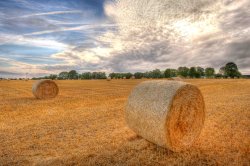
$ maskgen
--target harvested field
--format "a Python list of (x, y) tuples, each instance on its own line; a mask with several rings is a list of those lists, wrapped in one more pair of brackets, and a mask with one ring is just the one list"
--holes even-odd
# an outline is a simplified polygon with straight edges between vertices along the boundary
[(206, 117), (204, 127), (199, 138), (189, 150), (182, 152), (176, 153), (153, 144), (138, 136), (131, 130), (127, 127), (124, 117), (124, 111), (127, 98), (134, 86), (143, 80), (116, 80), (108, 81), (104, 80), (100, 81), (95, 80), (85, 81), (55, 81), (60, 89), (60, 93), (56, 98), (48, 100), (38, 100), (34, 98), (31, 88), (34, 81), (0, 81), (0, 165), (115, 165), (228, 165), (250, 165), (250, 80), (231, 80), (183, 80), (198, 86), (202, 92), (206, 106)]

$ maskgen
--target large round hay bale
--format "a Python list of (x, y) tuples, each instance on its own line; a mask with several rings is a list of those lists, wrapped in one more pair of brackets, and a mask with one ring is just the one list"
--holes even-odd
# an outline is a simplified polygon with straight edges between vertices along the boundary
[(204, 123), (205, 113), (205, 106), (202, 94), (196, 86), (184, 82), (176, 81), (167, 81), (162, 80), (160, 81), (145, 81), (135, 87), (128, 99), (125, 116), (128, 126), (139, 135), (151, 142), (174, 151), (181, 151), (186, 149), (191, 146), (200, 133)]
[(107, 79), (107, 81), (111, 81), (111, 77), (107, 77), (106, 81)]
[(59, 91), (59, 89), (57, 85), (54, 81), (50, 80), (40, 80), (38, 81), (33, 84), (32, 91), (35, 97), (39, 99), (49, 99), (54, 98), (58, 95)]

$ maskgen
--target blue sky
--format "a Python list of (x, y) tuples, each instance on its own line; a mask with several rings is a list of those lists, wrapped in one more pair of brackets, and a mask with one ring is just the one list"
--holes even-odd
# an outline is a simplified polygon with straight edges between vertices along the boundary
[(185, 0), (181, 1), (161, 0), (157, 1), (151, 0), (80, 0), (1, 0), (0, 5), (0, 77), (23, 77), (27, 72), (30, 77), (56, 73), (66, 70), (75, 69), (79, 72), (92, 71), (119, 72), (130, 72), (151, 70), (155, 68), (176, 68), (180, 66), (192, 66), (213, 67), (217, 69), (230, 61), (236, 62), (243, 74), (250, 74), (250, 51), (249, 47), (250, 41), (249, 33), (250, 21), (250, 2), (246, 0), (233, 1), (227, 0), (222, 2), (217, 0)]

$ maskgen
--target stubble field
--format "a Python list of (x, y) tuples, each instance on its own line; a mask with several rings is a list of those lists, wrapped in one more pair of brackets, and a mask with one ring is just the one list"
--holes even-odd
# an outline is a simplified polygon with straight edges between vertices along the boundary
[(108, 81), (104, 80), (74, 81), (56, 81), (60, 89), (59, 95), (57, 98), (49, 100), (38, 100), (33, 97), (31, 89), (33, 81), (0, 81), (0, 165), (245, 165), (249, 165), (250, 159), (250, 80), (240, 80), (184, 80), (198, 86), (203, 94), (206, 106), (206, 117), (204, 127), (200, 136), (193, 146), (187, 151), (176, 153), (155, 145), (138, 136), (126, 126), (124, 115), (124, 109), (127, 98), (133, 87), (144, 80), (116, 80)]

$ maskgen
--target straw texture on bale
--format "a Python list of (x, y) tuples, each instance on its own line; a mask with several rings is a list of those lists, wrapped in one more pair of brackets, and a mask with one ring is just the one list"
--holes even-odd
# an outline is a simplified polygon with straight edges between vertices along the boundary
[(139, 135), (145, 138), (145, 139), (158, 145), (169, 149), (173, 151), (181, 151), (189, 148), (199, 135), (203, 127), (205, 115), (205, 106), (202, 94), (196, 86), (184, 82), (176, 81), (164, 81), (145, 81), (136, 86), (128, 98), (125, 115), (128, 126)]
[(59, 89), (57, 85), (54, 81), (50, 80), (40, 80), (38, 81), (33, 84), (32, 91), (35, 97), (39, 99), (49, 99), (54, 98), (58, 95), (59, 91)]

